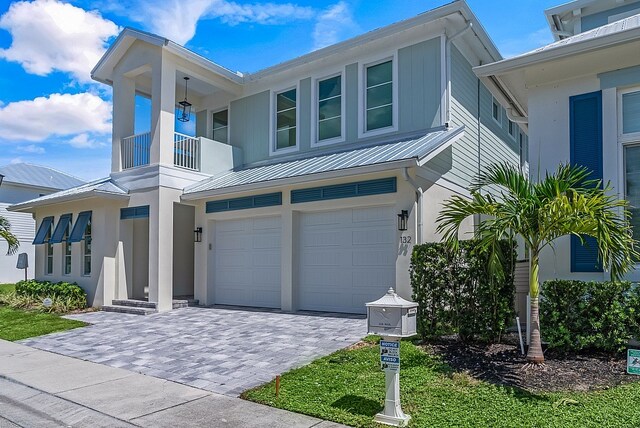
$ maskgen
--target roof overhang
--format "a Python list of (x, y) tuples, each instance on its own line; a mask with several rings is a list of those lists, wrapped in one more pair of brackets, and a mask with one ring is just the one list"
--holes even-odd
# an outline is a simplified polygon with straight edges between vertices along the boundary
[(93, 190), (88, 192), (62, 196), (53, 198), (37, 199), (15, 204), (7, 207), (7, 211), (20, 212), (34, 212), (37, 208), (66, 203), (95, 198), (114, 200), (128, 200), (130, 196), (127, 194), (119, 194), (97, 190)]

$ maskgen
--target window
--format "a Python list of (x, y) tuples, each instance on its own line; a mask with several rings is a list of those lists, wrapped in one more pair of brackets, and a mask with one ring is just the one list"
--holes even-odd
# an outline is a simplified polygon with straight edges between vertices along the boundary
[(366, 87), (365, 92), (365, 131), (370, 131), (393, 126), (393, 68), (392, 59), (384, 62), (367, 67), (365, 74)]
[(91, 226), (91, 220), (89, 219), (86, 226), (84, 233), (84, 238), (82, 246), (83, 250), (82, 252), (83, 256), (83, 276), (91, 276), (91, 249), (92, 245)]
[(622, 93), (622, 133), (627, 134), (640, 133), (640, 91)]
[(213, 132), (212, 139), (224, 143), (228, 143), (228, 109), (226, 109), (213, 113)]
[(71, 275), (72, 255), (72, 244), (69, 238), (69, 223), (67, 223), (62, 239), (64, 250), (63, 267), (63, 271), (64, 275)]
[(508, 129), (509, 135), (515, 139), (518, 134), (518, 128), (516, 124), (513, 121), (509, 120), (508, 121)]
[(317, 121), (317, 141), (325, 141), (342, 137), (342, 76), (338, 75), (318, 82), (318, 104), (317, 108), (318, 114)]
[(633, 236), (636, 241), (640, 241), (640, 145), (629, 145), (624, 148), (624, 154), (625, 168), (624, 172), (625, 188), (625, 197), (629, 203), (631, 215), (631, 224), (633, 232)]
[(296, 137), (297, 131), (297, 89), (293, 88), (283, 92), (276, 94), (276, 122), (275, 151), (279, 150), (296, 147), (297, 141)]
[(492, 99), (492, 116), (495, 121), (501, 124), (501, 107), (499, 103), (494, 99)]
[(50, 241), (52, 232), (52, 225), (50, 225), (47, 232), (45, 240), (46, 244), (46, 256), (45, 271), (45, 275), (53, 275), (53, 245)]
[(526, 174), (526, 166), (527, 156), (525, 143), (524, 138), (524, 134), (520, 133), (519, 136), (519, 153), (520, 167), (522, 172)]

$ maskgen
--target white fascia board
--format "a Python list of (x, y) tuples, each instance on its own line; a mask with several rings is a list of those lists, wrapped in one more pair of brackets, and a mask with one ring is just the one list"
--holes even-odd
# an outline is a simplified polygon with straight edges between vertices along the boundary
[(29, 201), (12, 205), (6, 208), (8, 211), (17, 212), (33, 212), (34, 208), (39, 208), (44, 206), (55, 205), (68, 202), (73, 202), (86, 199), (95, 198), (118, 200), (127, 200), (130, 196), (127, 194), (117, 194), (110, 192), (105, 192), (97, 190), (94, 190), (89, 192), (63, 196), (54, 198), (49, 198), (41, 201), (37, 200)]
[(640, 38), (640, 27), (636, 27), (631, 29), (600, 37), (563, 45), (556, 47), (526, 54), (513, 58), (504, 60), (490, 64), (474, 67), (473, 70), (478, 77), (486, 77), (494, 75), (502, 74), (533, 65), (591, 51), (606, 48), (615, 45), (633, 41)]
[(549, 8), (544, 10), (545, 15), (550, 16), (562, 14), (567, 12), (571, 12), (574, 10), (583, 8), (597, 1), (603, 1), (601, 0), (575, 0), (560, 5)]
[[(528, 117), (528, 112), (526, 99), (524, 103), (520, 102), (514, 94), (509, 89), (509, 85), (505, 83), (503, 79), (496, 75), (497, 76), (478, 76), (481, 81), (499, 103), (505, 108), (515, 109), (517, 113), (524, 117)], [(522, 87), (524, 87), (525, 82), (522, 82)]]
[(403, 168), (408, 167), (413, 167), (417, 165), (417, 159), (412, 158), (402, 160), (364, 166), (348, 168), (341, 170), (307, 174), (307, 175), (277, 179), (261, 182), (227, 187), (219, 189), (208, 190), (181, 195), (181, 200), (187, 201), (219, 196), (241, 192), (245, 192), (257, 190), (317, 181), (354, 176)]
[(242, 84), (244, 80), (242, 74), (238, 72), (234, 72), (207, 59), (174, 42), (167, 40), (165, 47), (168, 51), (185, 60), (200, 66), (235, 83)]
[(422, 158), (418, 160), (417, 165), (422, 166), (424, 165), (453, 144), (463, 136), (464, 136), (464, 126), (460, 128), (461, 130), (441, 144), (439, 147), (432, 151)]

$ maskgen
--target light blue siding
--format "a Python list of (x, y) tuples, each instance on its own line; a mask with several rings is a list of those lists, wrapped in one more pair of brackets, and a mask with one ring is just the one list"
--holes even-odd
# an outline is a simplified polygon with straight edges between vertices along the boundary
[(640, 2), (635, 2), (624, 5), (587, 16), (581, 17), (581, 31), (584, 32), (608, 24), (608, 17), (631, 11), (636, 11), (640, 14)]
[(269, 140), (270, 100), (270, 95), (269, 91), (265, 91), (258, 94), (242, 98), (231, 102), (230, 121), (230, 144), (242, 148), (244, 163), (251, 163), (269, 158)]
[(399, 128), (400, 132), (432, 128), (440, 125), (440, 103), (442, 87), (441, 82), (441, 68), (440, 39), (436, 38), (401, 49), (398, 53), (398, 72), (399, 110)]
[(617, 87), (628, 86), (640, 83), (640, 66), (635, 66), (599, 74), (600, 84), (601, 89), (615, 88)]
[(310, 129), (311, 125), (311, 79), (307, 78), (300, 82), (299, 89), (299, 104), (297, 112), (298, 112), (299, 136), (298, 143), (302, 152), (310, 149), (311, 133)]

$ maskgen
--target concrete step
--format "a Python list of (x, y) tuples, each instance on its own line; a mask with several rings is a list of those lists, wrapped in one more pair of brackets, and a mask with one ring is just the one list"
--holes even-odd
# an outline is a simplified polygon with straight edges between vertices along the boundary
[(140, 308), (157, 309), (157, 302), (152, 302), (141, 300), (129, 299), (124, 300), (113, 300), (111, 304), (118, 306), (136, 307)]
[(173, 300), (173, 309), (177, 309), (181, 308), (197, 306), (199, 305), (199, 300), (195, 299), (179, 299), (179, 298)]
[(158, 312), (156, 308), (139, 307), (133, 306), (111, 305), (104, 305), (101, 310), (108, 312), (114, 312), (131, 314), (138, 315), (148, 315), (153, 314)]

